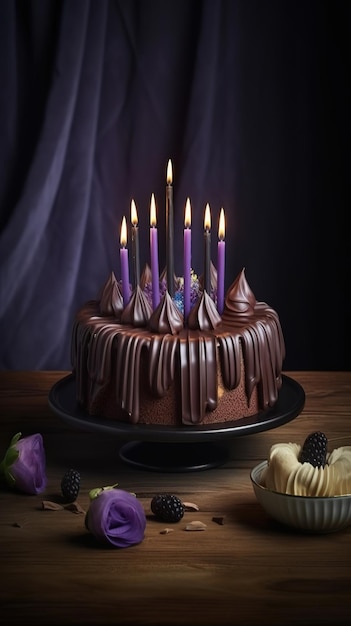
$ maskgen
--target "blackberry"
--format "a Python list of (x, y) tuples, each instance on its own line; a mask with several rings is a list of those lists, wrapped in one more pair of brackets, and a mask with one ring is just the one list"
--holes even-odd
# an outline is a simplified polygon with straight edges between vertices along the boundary
[(317, 431), (310, 434), (306, 439), (302, 448), (300, 456), (300, 462), (302, 463), (309, 462), (312, 466), (317, 467), (324, 467), (326, 464), (327, 447), (328, 441), (326, 436), (322, 431)]
[(181, 501), (177, 496), (169, 494), (157, 494), (151, 501), (151, 509), (156, 517), (164, 522), (170, 523), (174, 523), (179, 522), (182, 518), (184, 514), (184, 507)]
[(79, 493), (80, 485), (80, 474), (77, 470), (69, 469), (62, 478), (61, 483), (61, 488), (62, 494), (64, 498), (67, 502), (74, 502), (77, 498)]

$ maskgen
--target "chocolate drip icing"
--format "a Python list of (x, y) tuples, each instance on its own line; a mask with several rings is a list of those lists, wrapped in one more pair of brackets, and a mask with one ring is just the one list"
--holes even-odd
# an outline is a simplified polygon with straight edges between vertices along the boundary
[(158, 397), (162, 397), (166, 392), (174, 380), (175, 376), (176, 354), (178, 344), (178, 340), (169, 335), (154, 335), (150, 342), (149, 356), (148, 360), (149, 386), (153, 394)]
[(240, 334), (233, 335), (229, 332), (220, 335), (218, 338), (220, 359), (222, 375), (224, 383), (227, 389), (235, 389), (239, 384), (241, 377), (241, 349)]
[(106, 316), (114, 316), (119, 320), (123, 310), (123, 298), (114, 273), (112, 271), (104, 286), (102, 290), (99, 305), (99, 310), (101, 315)]
[(190, 425), (197, 424), (201, 422), (206, 411), (215, 409), (218, 401), (217, 380), (217, 366), (216, 337), (212, 335), (189, 330), (185, 335), (180, 338), (179, 349), (180, 371), (180, 391), (182, 423)]
[(230, 337), (240, 341), (245, 369), (245, 387), (249, 399), (257, 386), (261, 408), (265, 409), (273, 405), (277, 398), (277, 391), (281, 386), (281, 369), (285, 354), (285, 346), (278, 314), (265, 303), (257, 301), (247, 283), (243, 269), (229, 289), (225, 301), (225, 308), (222, 319), (222, 328), (229, 333), (219, 338), (221, 361), (223, 369), (223, 377), (225, 385), (230, 389), (237, 379), (237, 374), (233, 376), (233, 372), (237, 372), (236, 366), (232, 362), (232, 354), (238, 354), (237, 347), (233, 350), (229, 350), (228, 342)]
[(204, 291), (189, 313), (188, 320), (188, 327), (193, 329), (206, 330), (213, 330), (221, 323), (221, 319), (214, 302), (210, 296)]
[(112, 343), (115, 336), (123, 327), (117, 323), (114, 317), (99, 317), (99, 302), (91, 301), (79, 312), (72, 333), (72, 362), (73, 372), (76, 376), (77, 388), (77, 400), (83, 404), (88, 403), (90, 397), (94, 398), (103, 386), (110, 382), (112, 367)]
[(153, 311), (149, 321), (149, 328), (154, 332), (162, 334), (168, 333), (174, 335), (180, 332), (183, 328), (183, 317), (179, 310), (167, 291), (162, 298), (157, 308)]
[(141, 289), (139, 285), (137, 285), (130, 299), (121, 316), (121, 322), (124, 324), (129, 324), (135, 327), (145, 327), (152, 313), (152, 308), (144, 293)]
[(117, 362), (115, 383), (116, 385), (116, 401), (130, 416), (131, 423), (137, 423), (139, 419), (139, 408), (141, 376), (141, 357), (143, 348), (149, 346), (149, 338), (143, 331), (132, 329), (125, 333), (121, 333), (117, 335), (116, 354)]

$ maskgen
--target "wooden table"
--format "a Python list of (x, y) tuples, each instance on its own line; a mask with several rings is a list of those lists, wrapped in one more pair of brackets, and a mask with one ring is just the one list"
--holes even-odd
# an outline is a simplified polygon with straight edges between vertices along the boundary
[[(0, 572), (0, 623), (45, 626), (69, 624), (102, 625), (115, 624), (139, 626), (198, 625), (296, 625), (350, 624), (351, 610), (351, 527), (336, 534), (307, 535), (286, 528), (268, 518), (255, 499), (249, 476), (251, 468), (266, 457), (271, 444), (281, 441), (303, 442), (306, 435), (319, 428), (330, 438), (351, 436), (351, 372), (291, 372), (287, 374), (302, 385), (306, 394), (305, 408), (297, 418), (275, 429), (230, 440), (229, 458), (225, 465), (199, 472), (163, 473), (141, 470), (127, 464), (118, 457), (119, 439), (102, 434), (75, 430), (48, 407), (48, 391), (68, 372), (1, 372), (0, 377), (1, 426), (0, 451), (2, 457), (13, 434), (19, 431), (26, 435), (41, 431), (44, 439), (49, 483), (44, 495), (30, 496), (3, 489), (0, 493)], [(60, 479), (70, 466), (80, 470), (83, 481), (78, 501), (85, 511), (89, 504), (88, 491), (94, 487), (118, 483), (121, 488), (137, 493), (147, 513), (146, 539), (139, 545), (119, 550), (102, 547), (85, 528), (83, 515), (66, 510), (48, 511), (42, 508), (43, 499), (57, 501), (60, 496)], [(177, 494), (182, 500), (198, 504), (200, 512), (186, 512), (186, 522), (197, 518), (208, 525), (204, 532), (185, 532), (183, 520), (168, 534), (159, 533), (164, 526), (151, 517), (150, 504), (153, 494), (167, 491)], [(224, 525), (213, 522), (213, 516), (224, 516)]]

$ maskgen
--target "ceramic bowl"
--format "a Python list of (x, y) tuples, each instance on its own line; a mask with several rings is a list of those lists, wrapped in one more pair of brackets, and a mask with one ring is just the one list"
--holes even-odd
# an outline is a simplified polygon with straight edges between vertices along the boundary
[(351, 494), (347, 495), (330, 497), (316, 497), (298, 496), (275, 492), (263, 486), (260, 481), (262, 471), (267, 467), (267, 461), (263, 461), (251, 470), (250, 476), (254, 492), (259, 503), (270, 516), (276, 520), (284, 524), (306, 532), (317, 533), (325, 533), (338, 531), (346, 527), (351, 524)]

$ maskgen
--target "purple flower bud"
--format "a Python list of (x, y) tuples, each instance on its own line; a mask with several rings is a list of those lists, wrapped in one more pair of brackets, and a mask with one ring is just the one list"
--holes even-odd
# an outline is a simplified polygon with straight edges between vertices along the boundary
[(122, 548), (128, 547), (140, 543), (144, 538), (144, 533), (146, 526), (146, 516), (142, 505), (135, 496), (128, 492), (120, 489), (111, 488), (106, 490), (102, 489), (98, 496), (91, 501), (85, 520), (85, 524), (87, 528), (99, 541), (111, 544), (115, 547)]
[(42, 435), (38, 433), (33, 435), (21, 438), (22, 434), (18, 432), (11, 440), (10, 445), (0, 466), (0, 469), (8, 485), (28, 494), (38, 494), (44, 491), (47, 485), (46, 466), (46, 459)]

